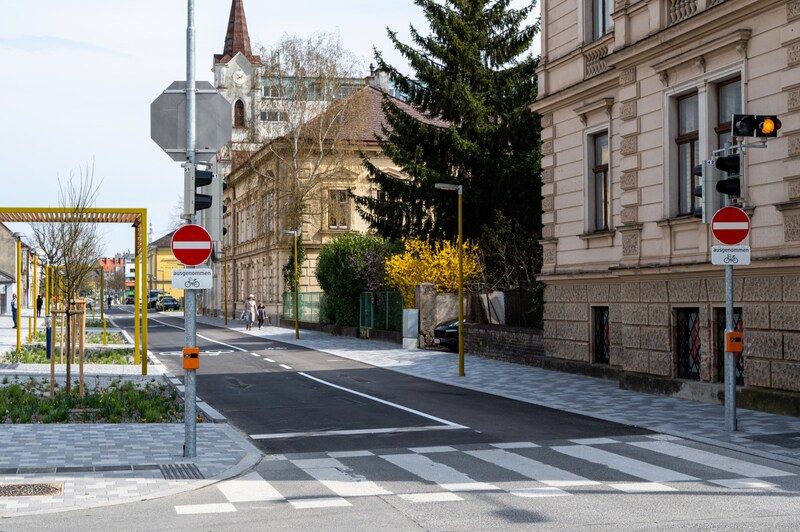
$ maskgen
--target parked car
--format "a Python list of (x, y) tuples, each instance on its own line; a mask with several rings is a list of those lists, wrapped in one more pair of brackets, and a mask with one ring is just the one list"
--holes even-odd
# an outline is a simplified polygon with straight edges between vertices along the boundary
[(444, 347), (453, 352), (458, 352), (458, 318), (453, 318), (437, 325), (434, 329), (434, 344)]
[(132, 296), (126, 296), (125, 299), (125, 304), (131, 304), (131, 306), (134, 302), (134, 297)]
[(171, 296), (162, 296), (156, 303), (156, 311), (175, 310), (181, 310), (180, 302)]

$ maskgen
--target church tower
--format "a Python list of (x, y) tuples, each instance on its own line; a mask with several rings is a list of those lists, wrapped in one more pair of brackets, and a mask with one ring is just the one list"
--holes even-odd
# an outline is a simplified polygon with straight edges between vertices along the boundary
[(225, 176), (236, 166), (244, 160), (245, 155), (253, 152), (258, 143), (258, 117), (261, 95), (261, 72), (263, 64), (259, 55), (253, 55), (244, 11), (243, 0), (232, 0), (226, 36), (222, 53), (214, 55), (213, 67), (215, 88), (232, 103), (233, 111), (232, 116), (233, 132), (231, 144), (220, 151), (217, 166), (220, 175)]

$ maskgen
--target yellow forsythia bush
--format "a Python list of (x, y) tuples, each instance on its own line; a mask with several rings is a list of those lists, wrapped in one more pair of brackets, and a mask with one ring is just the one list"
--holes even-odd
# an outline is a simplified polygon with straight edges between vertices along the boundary
[[(458, 247), (457, 242), (445, 241), (433, 243), (417, 239), (405, 239), (404, 244), (405, 252), (388, 258), (385, 264), (388, 284), (400, 292), (404, 299), (404, 307), (409, 308), (414, 307), (414, 293), (417, 286), (422, 283), (434, 283), (438, 292), (458, 292)], [(463, 271), (465, 287), (480, 278), (481, 271), (478, 259), (478, 246), (466, 241), (463, 246)]]

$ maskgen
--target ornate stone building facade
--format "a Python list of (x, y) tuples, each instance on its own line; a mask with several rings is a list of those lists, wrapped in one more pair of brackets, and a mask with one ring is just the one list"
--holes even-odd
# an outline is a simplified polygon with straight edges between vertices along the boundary
[[(709, 390), (723, 381), (724, 267), (710, 265), (710, 248), (715, 242), (709, 225), (691, 215), (695, 207), (693, 166), (708, 160), (731, 138), (731, 113), (778, 114), (783, 122), (778, 138), (769, 140), (765, 149), (746, 149), (742, 190), (745, 208), (753, 224), (747, 243), (752, 249), (752, 265), (735, 268), (736, 326), (744, 329), (745, 351), (738, 364), (737, 381), (746, 388), (800, 392), (800, 174), (797, 169), (800, 152), (800, 0), (541, 0), (542, 56), (539, 72), (539, 96), (531, 108), (542, 115), (543, 240), (544, 264), (541, 279), (545, 284), (545, 343), (548, 356), (612, 368), (651, 379), (668, 381), (673, 390), (693, 381)], [(714, 192), (714, 210), (728, 201)]]

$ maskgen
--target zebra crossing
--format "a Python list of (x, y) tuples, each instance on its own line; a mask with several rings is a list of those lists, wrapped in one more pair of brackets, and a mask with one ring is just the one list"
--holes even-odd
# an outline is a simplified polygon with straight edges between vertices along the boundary
[(492, 494), (522, 498), (568, 497), (597, 492), (637, 494), (665, 492), (708, 492), (754, 490), (766, 492), (797, 491), (800, 468), (785, 464), (765, 465), (766, 460), (729, 453), (667, 435), (637, 435), (549, 442), (505, 442), (501, 443), (274, 455), (266, 455), (256, 470), (236, 479), (221, 482), (215, 486), (225, 501), (174, 507), (178, 514), (235, 512), (241, 504), (289, 505), (296, 509), (350, 507), (357, 498), (395, 498), (411, 505), (466, 501), (472, 494)]

